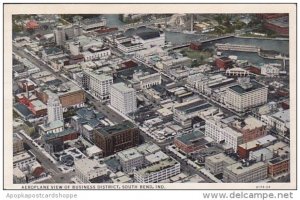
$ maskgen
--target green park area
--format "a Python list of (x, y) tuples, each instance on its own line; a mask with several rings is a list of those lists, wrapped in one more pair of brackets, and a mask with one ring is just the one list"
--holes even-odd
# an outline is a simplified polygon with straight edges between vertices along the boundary
[(213, 52), (210, 50), (193, 50), (188, 47), (183, 49), (179, 52), (184, 56), (186, 56), (192, 59), (193, 60), (192, 63), (191, 67), (196, 67), (198, 66), (206, 63), (207, 59), (213, 55)]

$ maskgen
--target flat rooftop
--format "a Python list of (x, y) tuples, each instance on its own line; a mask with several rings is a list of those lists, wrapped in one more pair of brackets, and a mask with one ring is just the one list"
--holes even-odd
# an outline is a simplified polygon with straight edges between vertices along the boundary
[(47, 109), (47, 107), (42, 101), (38, 100), (33, 100), (35, 101), (31, 101), (32, 104), (35, 108), (35, 110), (40, 110)]
[(138, 36), (144, 40), (152, 39), (155, 38), (160, 37), (160, 35), (159, 31), (156, 31), (152, 30), (154, 31), (149, 31), (145, 32), (137, 33)]
[(164, 160), (170, 157), (161, 151), (159, 151), (157, 152), (156, 153), (145, 156), (145, 159), (151, 163), (155, 163), (160, 161), (162, 160)]
[(290, 122), (290, 110), (288, 109), (286, 110), (280, 111), (272, 115), (272, 117), (284, 123)]
[(106, 173), (107, 169), (105, 164), (102, 165), (98, 162), (92, 159), (87, 158), (83, 158), (85, 159), (75, 160), (75, 164), (76, 168), (80, 170), (80, 172), (84, 174), (85, 176), (92, 177), (96, 177), (104, 175)]
[(233, 164), (226, 167), (226, 169), (232, 172), (237, 175), (243, 174), (248, 172), (254, 170), (263, 166), (266, 166), (266, 170), (267, 168), (267, 164), (263, 162), (259, 162), (252, 164), (249, 166), (243, 167), (241, 162), (240, 162)]
[(237, 93), (242, 94), (259, 89), (265, 87), (265, 86), (255, 81), (250, 81), (250, 82), (252, 86), (253, 87), (246, 88), (246, 89), (244, 88), (239, 84), (229, 87), (229, 89), (230, 89)]
[(131, 148), (126, 150), (125, 150), (117, 153), (117, 155), (121, 160), (125, 162), (128, 161), (138, 158), (139, 158), (143, 157), (141, 153), (139, 153), (135, 148)]
[(99, 153), (103, 152), (102, 151), (102, 149), (101, 149), (95, 145), (92, 146), (87, 148), (86, 151), (87, 152), (90, 154)]
[(239, 146), (245, 149), (251, 149), (257, 146), (259, 146), (269, 144), (276, 140), (275, 136), (267, 135), (263, 137), (246, 143), (244, 143), (240, 145)]
[(14, 109), (18, 110), (16, 111), (18, 112), (24, 117), (28, 117), (29, 115), (33, 115), (33, 114), (25, 105), (18, 103), (17, 102), (14, 106)]
[(279, 155), (289, 154), (290, 150), (289, 146), (285, 143), (280, 141), (281, 142), (278, 142), (274, 144), (267, 147), (265, 147), (271, 151), (271, 152), (275, 152)]
[(162, 160), (157, 163), (151, 165), (141, 169), (136, 172), (142, 175), (142, 176), (146, 176), (156, 172), (160, 171), (165, 168), (169, 168), (177, 164), (178, 162), (171, 158), (167, 158), (169, 159)]
[(121, 82), (119, 83), (118, 83), (111, 85), (111, 88), (113, 88), (119, 91), (120, 92), (132, 92), (136, 90), (133, 88), (128, 87), (125, 83)]
[[(182, 136), (175, 138), (178, 140), (187, 145), (198, 144), (201, 138), (204, 139), (204, 137), (205, 137), (203, 132), (199, 131), (193, 131), (193, 132), (181, 135)], [(207, 143), (204, 140), (203, 144)]]
[(43, 91), (49, 95), (53, 95), (53, 93), (58, 95), (59, 96), (66, 95), (64, 94), (69, 94), (75, 92), (82, 91), (82, 89), (78, 86), (72, 82), (70, 81), (62, 83), (58, 86), (49, 86), (47, 90)]
[(264, 160), (268, 160), (272, 158), (273, 156), (273, 152), (266, 148), (262, 148), (264, 149), (260, 149), (255, 151), (251, 151), (250, 153), (250, 157), (253, 157), (251, 158), (255, 157), (257, 161), (261, 159), (261, 157), (262, 155)]
[(209, 156), (205, 158), (207, 162), (208, 161), (215, 163), (224, 162), (225, 162), (229, 164), (230, 165), (236, 163), (236, 161), (231, 158), (228, 155), (227, 157), (224, 153), (220, 153), (212, 156)]
[(160, 148), (157, 144), (150, 142), (146, 142), (148, 143), (145, 143), (141, 145), (140, 145), (137, 147), (135, 148), (142, 154), (147, 155), (153, 153), (154, 153), (160, 150)]
[(189, 113), (195, 112), (197, 111), (206, 109), (212, 106), (213, 105), (209, 104), (206, 100), (199, 99), (201, 100), (198, 100), (194, 101), (181, 104), (178, 105), (180, 106), (176, 106), (175, 109), (188, 114)]
[(33, 155), (27, 151), (23, 151), (21, 152), (20, 152), (17, 154), (13, 156), (13, 163), (20, 162), (27, 159), (32, 158), (35, 156)]
[(113, 79), (112, 76), (111, 76), (101, 73), (100, 74), (96, 73), (93, 71), (88, 70), (84, 70), (84, 74), (85, 73), (94, 78), (98, 80), (104, 81), (108, 80), (112, 80)]
[(98, 47), (92, 47), (88, 49), (91, 53), (99, 52), (109, 50), (109, 48), (107, 47), (100, 47), (102, 48)]
[(233, 122), (233, 127), (235, 127), (239, 129), (246, 130), (253, 130), (253, 129), (265, 126), (266, 124), (259, 120), (255, 118), (250, 116), (251, 117), (248, 117), (243, 120), (244, 122), (243, 126), (242, 123), (242, 122), (237, 121)]
[(269, 163), (274, 164), (276, 164), (286, 160), (290, 158), (288, 157), (277, 157), (269, 161)]
[(39, 125), (40, 127), (41, 128), (45, 131), (52, 130), (57, 128), (62, 127), (64, 126), (64, 122), (63, 122), (59, 120), (55, 121), (53, 121), (45, 125), (43, 124)]
[(45, 141), (50, 140), (56, 138), (65, 136), (70, 134), (73, 133), (78, 132), (73, 129), (64, 129), (66, 130), (56, 133), (49, 133), (45, 135), (42, 136), (44, 140), (47, 140)]
[(104, 127), (97, 129), (96, 130), (100, 133), (104, 135), (108, 135), (112, 134), (125, 130), (135, 128), (135, 125), (129, 121), (127, 120), (113, 126), (108, 127)]
[(130, 41), (125, 41), (127, 42), (119, 43), (126, 47), (130, 47), (139, 45), (142, 43), (133, 43)]

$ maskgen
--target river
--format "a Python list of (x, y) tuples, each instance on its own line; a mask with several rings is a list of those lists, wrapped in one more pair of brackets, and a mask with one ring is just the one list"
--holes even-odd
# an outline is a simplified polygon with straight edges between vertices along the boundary
[[(205, 47), (211, 48), (214, 47), (215, 43), (231, 43), (236, 44), (251, 45), (259, 47), (266, 50), (274, 50), (285, 54), (289, 54), (289, 40), (275, 40), (265, 39), (245, 38), (241, 38), (231, 37), (233, 38), (228, 38), (212, 42), (206, 44)], [(233, 55), (237, 56), (241, 60), (247, 60), (251, 63), (258, 65), (266, 63), (272, 63), (276, 62), (278, 63), (282, 63), (282, 61), (277, 61), (268, 59), (264, 59), (258, 56), (257, 53), (239, 52), (232, 52), (228, 51), (223, 53), (224, 56)], [(204, 36), (191, 34), (190, 34), (166, 31), (166, 41), (169, 41), (174, 44), (183, 44), (188, 42), (192, 40), (198, 40)], [(118, 15), (104, 15), (107, 19), (107, 25), (111, 27), (116, 27), (125, 24), (119, 20)], [(135, 30), (131, 29), (126, 32), (125, 35), (131, 35), (137, 32), (146, 31), (151, 29), (144, 27), (142, 27)]]

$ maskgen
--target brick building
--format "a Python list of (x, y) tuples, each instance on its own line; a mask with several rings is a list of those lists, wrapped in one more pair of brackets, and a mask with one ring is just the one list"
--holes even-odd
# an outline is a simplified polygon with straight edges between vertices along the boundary
[(243, 139), (244, 143), (249, 142), (253, 140), (257, 139), (266, 135), (267, 134), (267, 130), (266, 129), (267, 125), (259, 120), (253, 117), (248, 117), (243, 120), (239, 121), (239, 120), (234, 121), (232, 124), (232, 128), (242, 133), (243, 135)]
[(202, 48), (202, 43), (198, 42), (191, 42), (190, 44), (190, 48), (194, 50), (201, 50)]
[(281, 141), (267, 147), (267, 149), (274, 153), (273, 158), (268, 161), (268, 170), (269, 176), (276, 179), (277, 178), (290, 172), (290, 149), (289, 145)]
[(138, 145), (139, 141), (139, 131), (137, 127), (129, 121), (125, 121), (121, 123), (110, 127), (105, 127), (97, 129), (94, 130), (94, 139), (96, 146), (97, 146), (103, 150), (103, 157), (108, 156), (120, 151), (133, 147)]
[(281, 175), (285, 173), (289, 173), (290, 163), (290, 159), (286, 157), (284, 158), (278, 157), (273, 159), (268, 162), (268, 172), (269, 176), (274, 177), (280, 176)]
[(288, 16), (284, 16), (284, 17), (270, 19), (265, 21), (264, 24), (264, 28), (271, 30), (275, 32), (279, 35), (284, 36), (288, 36), (289, 34), (289, 18)]
[(47, 115), (47, 107), (44, 103), (39, 100), (33, 100), (35, 101), (30, 101), (28, 105), (28, 109), (35, 115), (33, 116), (39, 117)]
[(23, 92), (30, 91), (34, 90), (37, 86), (34, 82), (29, 79), (25, 79), (18, 81), (18, 85), (19, 87)]
[(46, 134), (42, 136), (42, 140), (45, 145), (45, 150), (50, 153), (62, 151), (64, 148), (64, 142), (77, 139), (79, 135), (79, 134), (76, 130), (72, 129), (67, 129), (57, 133), (52, 133)]
[(43, 89), (36, 90), (36, 95), (43, 103), (47, 104), (48, 98), (54, 93), (58, 96), (63, 108), (65, 109), (69, 107), (82, 107), (85, 101), (85, 94), (83, 90), (73, 83), (71, 82), (66, 82), (61, 85), (55, 89), (50, 90), (52, 89), (41, 90)]
[(231, 67), (233, 63), (231, 59), (227, 57), (219, 57), (221, 58), (217, 58), (215, 61), (215, 65), (220, 69), (224, 69), (225, 70), (230, 67)]
[(204, 134), (205, 133), (203, 133), (199, 131), (193, 131), (193, 132), (185, 134), (184, 134), (181, 136), (174, 139), (174, 143), (177, 148), (178, 148), (183, 152), (187, 154), (189, 154), (198, 150), (205, 148), (205, 145), (209, 143), (208, 139), (207, 141)]
[(276, 138), (274, 136), (270, 135), (267, 135), (263, 137), (249, 142), (247, 142), (238, 146), (237, 148), (237, 152), (240, 158), (245, 159), (246, 159), (249, 157), (249, 153), (252, 151), (255, 151), (261, 148), (271, 144), (275, 141), (276, 141)]

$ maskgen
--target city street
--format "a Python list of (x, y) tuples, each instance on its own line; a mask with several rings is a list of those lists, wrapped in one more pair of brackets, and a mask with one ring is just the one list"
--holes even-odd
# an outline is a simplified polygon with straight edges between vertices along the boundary
[(21, 134), (19, 134), (22, 138), (24, 142), (25, 143), (31, 148), (31, 152), (35, 155), (37, 159), (46, 170), (46, 171), (52, 173), (50, 174), (57, 175), (61, 173), (61, 172), (58, 168), (56, 164), (55, 164), (46, 156), (42, 153), (40, 149), (33, 144), (32, 141), (31, 141)]
[(177, 156), (177, 155), (170, 151), (165, 152), (169, 154), (173, 157), (179, 162), (180, 162), (181, 166), (181, 169), (189, 174), (194, 175), (192, 174), (197, 174), (201, 177), (207, 182), (209, 183), (213, 183), (215, 181), (213, 181), (208, 177), (196, 169), (192, 167), (193, 166), (186, 164), (188, 163)]
[(43, 71), (49, 71), (58, 79), (64, 82), (69, 81), (65, 78), (60, 76), (60, 73), (56, 72), (51, 68), (47, 65), (33, 56), (26, 52), (25, 52), (23, 47), (19, 47), (19, 48), (13, 45), (13, 52), (19, 55), (19, 56), (27, 59), (32, 63)]
[[(289, 52), (289, 14), (210, 14), (200, 15), (194, 13), (176, 14), (139, 14), (87, 14), (58, 14), (51, 17), (52, 22), (48, 22), (43, 14), (13, 17), (13, 57), (14, 165), (13, 183), (28, 183), (35, 178), (36, 183), (109, 183), (160, 183), (171, 182), (182, 175), (186, 176), (183, 182), (223, 183), (227, 182), (264, 183), (268, 180), (286, 182), (290, 181), (290, 137), (292, 133), (290, 115), (292, 108), (289, 80), (290, 67)], [(44, 170), (32, 165), (33, 161), (40, 163)]]

